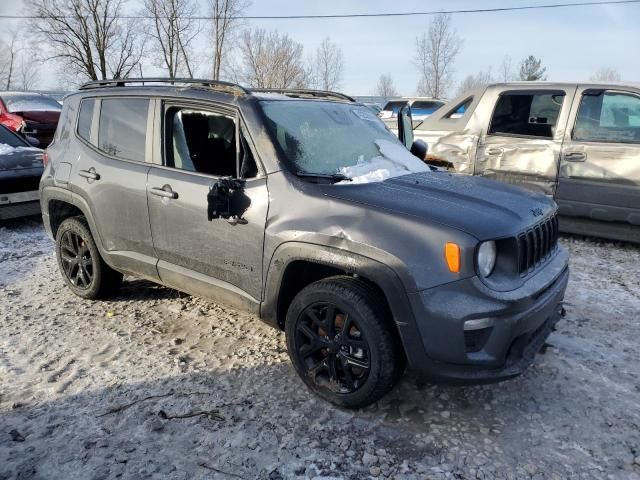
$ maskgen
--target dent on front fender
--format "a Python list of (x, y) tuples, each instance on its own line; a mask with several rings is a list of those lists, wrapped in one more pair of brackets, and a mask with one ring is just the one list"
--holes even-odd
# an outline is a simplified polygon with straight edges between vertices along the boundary
[(423, 139), (428, 145), (427, 163), (434, 166), (441, 167), (460, 173), (473, 175), (474, 171), (474, 161), (476, 154), (476, 149), (479, 136), (470, 130), (445, 132), (424, 131), (416, 130), (414, 133), (415, 138)]

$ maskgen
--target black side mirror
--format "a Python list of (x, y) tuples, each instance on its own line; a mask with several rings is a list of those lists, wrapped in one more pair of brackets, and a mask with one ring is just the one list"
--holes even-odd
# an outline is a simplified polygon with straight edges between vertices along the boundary
[(410, 106), (406, 103), (399, 111), (397, 116), (398, 122), (398, 136), (400, 141), (404, 144), (407, 149), (411, 149), (413, 142), (413, 128), (411, 110)]
[(411, 147), (410, 152), (415, 156), (424, 161), (426, 161), (428, 150), (428, 144), (421, 139), (416, 139), (413, 143)]
[(222, 177), (215, 182), (210, 188), (207, 198), (208, 207), (207, 214), (209, 221), (220, 218), (237, 220), (233, 223), (242, 223), (240, 219), (234, 217), (232, 211), (232, 197), (244, 187), (245, 181), (242, 179), (237, 179), (230, 177)]

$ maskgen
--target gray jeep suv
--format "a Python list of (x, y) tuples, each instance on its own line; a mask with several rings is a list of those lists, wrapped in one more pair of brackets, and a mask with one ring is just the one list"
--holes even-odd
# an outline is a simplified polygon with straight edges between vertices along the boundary
[(488, 180), (433, 171), (405, 148), (412, 146), (408, 106), (399, 116), (403, 145), (368, 108), (339, 93), (301, 90), (259, 91), (214, 81), (145, 79), (92, 82), (67, 97), (40, 186), (44, 223), (56, 243), (56, 254), (64, 281), (75, 294), (91, 300), (115, 294), (126, 273), (252, 312), (271, 325), (285, 331), (289, 355), (298, 374), (313, 391), (337, 405), (354, 408), (374, 402), (391, 389), (408, 364), (419, 381), (464, 383), (497, 381), (517, 376), (529, 365), (558, 320), (569, 273), (567, 251), (559, 245), (556, 206), (552, 199)]

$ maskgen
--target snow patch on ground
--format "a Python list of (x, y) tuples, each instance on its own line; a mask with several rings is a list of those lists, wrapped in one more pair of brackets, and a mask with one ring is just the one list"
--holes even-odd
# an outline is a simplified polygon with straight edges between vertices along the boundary
[(339, 479), (392, 478), (397, 480), (498, 479), (638, 479), (640, 475), (640, 352), (638, 348), (640, 300), (640, 247), (564, 236), (562, 242), (571, 253), (571, 277), (566, 297), (567, 314), (549, 340), (549, 347), (521, 377), (499, 384), (462, 387), (428, 385), (419, 389), (407, 375), (391, 393), (365, 410), (347, 411), (331, 406), (308, 392), (288, 361), (284, 334), (263, 324), (254, 316), (128, 276), (120, 294), (110, 301), (87, 301), (74, 296), (62, 282), (49, 240), (40, 222), (32, 219), (7, 222), (0, 230), (0, 479), (237, 479)]
[(413, 155), (401, 144), (385, 140), (376, 140), (376, 144), (379, 150), (381, 155), (366, 161), (361, 155), (356, 165), (340, 168), (339, 173), (350, 178), (352, 181), (346, 181), (338, 182), (337, 185), (356, 184), (360, 184), (383, 181), (390, 178), (413, 173), (430, 171), (429, 167), (423, 162)]

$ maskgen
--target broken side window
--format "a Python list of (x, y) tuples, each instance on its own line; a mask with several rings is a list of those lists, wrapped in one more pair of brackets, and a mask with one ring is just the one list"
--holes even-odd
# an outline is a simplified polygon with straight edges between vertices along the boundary
[(560, 93), (545, 92), (527, 93), (515, 93), (509, 92), (499, 96), (493, 115), (489, 129), (489, 134), (503, 134), (521, 136), (529, 136), (547, 138), (553, 138), (555, 128), (565, 95)]
[(203, 110), (197, 110), (190, 108), (172, 107), (167, 110), (165, 121), (165, 162), (166, 166), (183, 170), (217, 176), (226, 176), (237, 177), (236, 158), (235, 121), (231, 117), (221, 114)]

